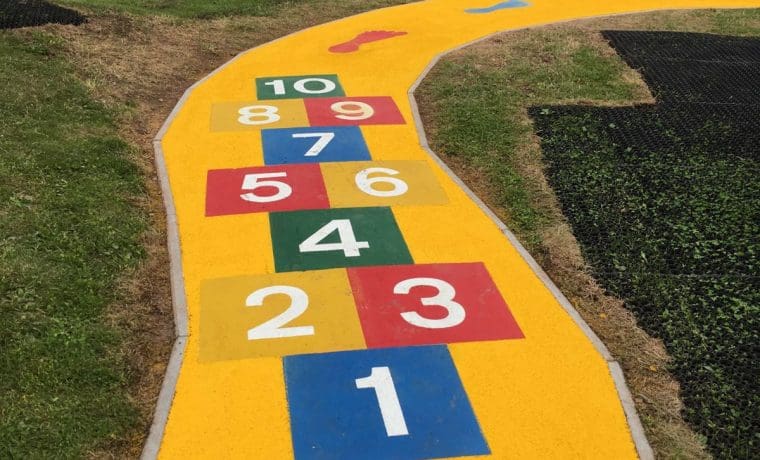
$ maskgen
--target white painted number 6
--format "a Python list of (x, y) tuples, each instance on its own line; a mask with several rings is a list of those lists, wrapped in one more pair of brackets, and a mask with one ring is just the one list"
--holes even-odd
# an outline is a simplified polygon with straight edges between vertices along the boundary
[(269, 179), (274, 178), (287, 177), (287, 172), (275, 172), (271, 173), (246, 174), (241, 190), (252, 191), (262, 187), (272, 187), (277, 189), (277, 192), (273, 195), (262, 196), (252, 193), (241, 194), (240, 197), (246, 201), (258, 203), (268, 203), (282, 200), (289, 197), (293, 192), (291, 186), (283, 182), (268, 180), (259, 180), (262, 179)]
[[(409, 188), (407, 183), (400, 179), (386, 176), (376, 177), (369, 178), (370, 174), (382, 173), (391, 176), (399, 174), (399, 171), (387, 168), (370, 168), (360, 171), (355, 177), (356, 184), (361, 191), (370, 195), (378, 197), (390, 197), (399, 196), (405, 194)], [(390, 190), (378, 190), (373, 188), (373, 184), (378, 184), (380, 183), (390, 184), (393, 188)]]
[(460, 324), (465, 320), (466, 314), (464, 307), (460, 304), (454, 301), (456, 294), (455, 288), (447, 282), (433, 278), (413, 278), (398, 283), (394, 288), (394, 294), (409, 294), (412, 288), (420, 286), (430, 286), (435, 288), (439, 291), (434, 297), (421, 298), (421, 303), (426, 306), (439, 306), (447, 309), (447, 314), (444, 318), (438, 319), (432, 319), (426, 318), (415, 312), (405, 312), (401, 313), (402, 318), (414, 326), (431, 329), (440, 329), (454, 327)]
[(272, 286), (260, 289), (252, 293), (246, 298), (246, 307), (256, 307), (263, 306), (264, 299), (269, 296), (279, 294), (283, 294), (289, 296), (291, 300), (290, 306), (281, 314), (249, 330), (247, 334), (249, 340), (271, 339), (301, 336), (314, 335), (315, 331), (313, 326), (286, 327), (282, 327), (291, 321), (297, 318), (307, 310), (308, 304), (308, 296), (304, 291), (298, 288), (289, 286)]

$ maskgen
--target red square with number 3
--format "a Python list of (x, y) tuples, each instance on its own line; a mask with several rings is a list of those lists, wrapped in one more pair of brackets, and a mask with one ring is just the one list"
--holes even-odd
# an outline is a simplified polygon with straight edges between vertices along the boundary
[(484, 265), (480, 262), (451, 264), (414, 265), (350, 268), (348, 272), (367, 346), (373, 348), (524, 338), (523, 334)]
[(397, 106), (391, 97), (343, 97), (339, 98), (317, 98), (303, 99), (311, 126), (329, 126), (380, 125), (405, 124), (405, 121)]
[(289, 211), (307, 209), (329, 209), (329, 202), (326, 192), (321, 170), (318, 164), (257, 167), (236, 169), (210, 170), (207, 175), (206, 216), (216, 216), (262, 212)]

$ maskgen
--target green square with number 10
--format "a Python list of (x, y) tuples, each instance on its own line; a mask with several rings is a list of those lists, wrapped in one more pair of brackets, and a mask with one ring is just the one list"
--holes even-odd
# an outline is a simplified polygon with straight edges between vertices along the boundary
[(276, 271), (283, 272), (346, 267), (403, 264), (413, 264), (412, 258), (395, 220), (390, 208), (384, 207), (361, 208), (276, 212), (270, 214), (270, 224)]
[(256, 78), (257, 99), (261, 100), (284, 99), (301, 99), (305, 98), (345, 96), (344, 91), (338, 79), (337, 75), (316, 75), (269, 77)]

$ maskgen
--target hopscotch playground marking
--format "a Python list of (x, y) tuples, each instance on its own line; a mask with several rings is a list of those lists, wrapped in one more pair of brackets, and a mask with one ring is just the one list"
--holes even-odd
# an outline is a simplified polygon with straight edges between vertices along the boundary
[(187, 91), (154, 141), (167, 212), (177, 339), (142, 458), (401, 459), (468, 457), (498, 458), (653, 458), (618, 364), (509, 231), (428, 148), (411, 92), (443, 53), (501, 31), (568, 20), (664, 8), (754, 6), (749, 1), (636, 0), (622, 4), (591, 2), (511, 1), (496, 4), (474, 0), (429, 0), (375, 11), (307, 29), (243, 53)]

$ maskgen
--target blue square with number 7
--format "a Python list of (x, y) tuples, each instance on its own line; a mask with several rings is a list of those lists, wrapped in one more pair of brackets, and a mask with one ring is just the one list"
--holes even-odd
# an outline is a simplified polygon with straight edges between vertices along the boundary
[(490, 450), (482, 434), (447, 347), (443, 346), (427, 346), (292, 356), (283, 358), (295, 459), (425, 459), (489, 454)]
[(265, 165), (304, 163), (358, 161), (371, 160), (370, 154), (360, 128), (351, 126), (352, 127), (327, 127), (272, 129), (262, 130), (262, 137)]

